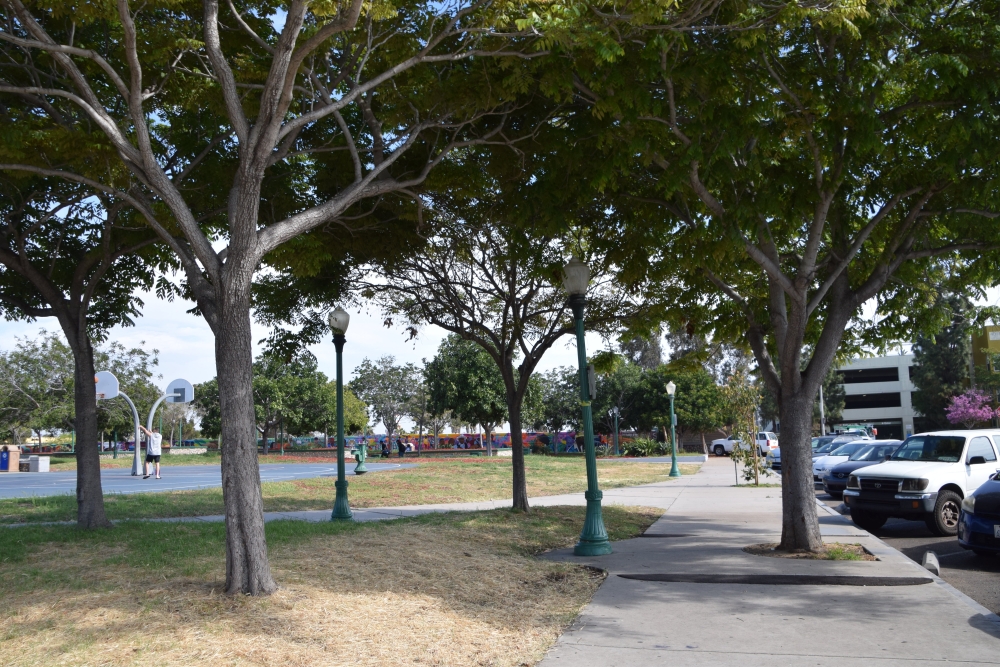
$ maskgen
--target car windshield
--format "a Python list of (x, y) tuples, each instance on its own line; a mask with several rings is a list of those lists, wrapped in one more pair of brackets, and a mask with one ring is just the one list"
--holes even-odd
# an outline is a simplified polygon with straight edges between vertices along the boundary
[(841, 445), (830, 452), (830, 456), (850, 456), (864, 445), (857, 443), (848, 443), (850, 444)]
[(834, 448), (838, 446), (838, 443), (829, 442), (818, 447), (814, 452), (814, 454), (826, 454), (832, 451)]
[(878, 445), (867, 445), (858, 450), (850, 457), (850, 461), (871, 461), (882, 460), (893, 453), (898, 446), (898, 441), (894, 443)]
[(914, 436), (905, 441), (893, 455), (892, 460), (930, 461), (939, 462), (956, 462), (960, 459), (965, 443), (965, 436), (940, 436), (928, 435), (926, 436)]

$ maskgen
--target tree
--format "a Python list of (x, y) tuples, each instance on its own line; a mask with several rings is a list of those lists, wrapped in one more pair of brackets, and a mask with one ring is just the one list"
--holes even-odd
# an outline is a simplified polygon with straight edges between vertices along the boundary
[(540, 379), (541, 409), (530, 424), (533, 429), (557, 433), (568, 427), (577, 430), (581, 417), (579, 406), (579, 370), (571, 367), (565, 366), (544, 372)]
[(918, 334), (913, 345), (914, 362), (911, 368), (911, 379), (917, 390), (911, 394), (912, 406), (921, 416), (924, 422), (920, 430), (948, 429), (950, 422), (946, 413), (950, 400), (965, 390), (969, 379), (971, 352), (971, 331), (974, 315), (972, 305), (966, 297), (952, 294), (939, 297), (938, 306), (950, 322), (936, 333), (931, 332)]
[(990, 404), (991, 400), (988, 395), (980, 391), (972, 389), (952, 397), (946, 410), (947, 420), (953, 424), (962, 424), (967, 429), (972, 429), (978, 424), (992, 420), (998, 413)]
[[(707, 30), (677, 36), (678, 49), (657, 41), (627, 46), (615, 69), (590, 72), (579, 90), (605, 113), (622, 115), (603, 138), (609, 165), (629, 161), (626, 175), (615, 182), (618, 199), (620, 260), (659, 274), (658, 295), (678, 325), (688, 321), (715, 339), (748, 341), (763, 381), (779, 402), (782, 428), (783, 506), (782, 550), (819, 550), (821, 542), (812, 482), (809, 437), (815, 396), (836, 355), (868, 344), (877, 347), (927, 327), (936, 287), (993, 282), (1000, 228), (985, 222), (999, 214), (996, 155), (1000, 128), (995, 92), (999, 86), (995, 0), (978, 0), (957, 6), (944, 2), (910, 2), (873, 6), (851, 23), (809, 17), (759, 29), (753, 39)], [(860, 318), (862, 303), (876, 302), (877, 318)]]
[[(122, 200), (107, 196), (102, 191), (48, 177), (16, 173), (12, 178), (0, 177), (0, 311), (10, 319), (33, 320), (42, 316), (55, 318), (72, 351), (73, 366), (75, 451), (77, 462), (77, 519), (79, 527), (90, 528), (109, 526), (104, 510), (100, 474), (98, 435), (98, 409), (93, 380), (95, 370), (94, 343), (103, 340), (111, 326), (131, 324), (141, 304), (136, 291), (154, 287), (154, 267), (163, 266), (165, 255), (154, 246), (155, 235), (143, 225)], [(28, 125), (21, 132), (6, 134), (0, 150), (0, 159), (32, 150), (29, 128), (38, 123), (7, 108), (5, 121)], [(95, 155), (85, 147), (73, 146), (59, 158), (78, 161)], [(58, 140), (50, 133), (40, 132), (54, 142)]]
[[(412, 191), (450, 151), (497, 135), (510, 104), (505, 83), (519, 85), (519, 77), (489, 70), (489, 55), (529, 56), (532, 33), (522, 33), (525, 45), (514, 43), (518, 38), (506, 3), (389, 4), (292, 2), (285, 7), (282, 25), (269, 18), (278, 5), (254, 6), (221, 18), (217, 0), (133, 10), (125, 0), (112, 5), (44, 10), (5, 0), (0, 35), (5, 47), (4, 104), (16, 105), (70, 131), (97, 126), (115, 161), (116, 178), (97, 184), (129, 202), (175, 253), (185, 273), (186, 286), (215, 335), (224, 440), (222, 463), (227, 522), (227, 591), (266, 595), (276, 589), (267, 560), (255, 445), (250, 322), (253, 278), (265, 256), (312, 229), (349, 222), (365, 200), (412, 196)], [(95, 182), (92, 174), (47, 169), (41, 159), (2, 167)], [(296, 185), (284, 192), (288, 197), (273, 196), (279, 183)], [(126, 191), (116, 187), (127, 180), (135, 185)]]
[(663, 353), (658, 331), (654, 334), (648, 338), (636, 336), (626, 341), (621, 344), (621, 352), (631, 363), (643, 369), (654, 369), (663, 363)]
[[(386, 281), (367, 284), (367, 289), (380, 300), (389, 316), (401, 315), (413, 325), (434, 324), (481, 347), (493, 360), (503, 381), (507, 414), (512, 425), (523, 425), (523, 404), (534, 370), (546, 351), (560, 338), (575, 329), (566, 309), (566, 295), (560, 285), (564, 260), (562, 244), (540, 224), (516, 223), (528, 214), (517, 209), (530, 187), (517, 178), (506, 181), (488, 177), (458, 195), (440, 195), (434, 199), (440, 226), (413, 260), (385, 267)], [(587, 295), (589, 301), (587, 323), (591, 328), (626, 319), (632, 311), (624, 290), (611, 283), (611, 269), (594, 256), (591, 262), (594, 274)], [(511, 428), (513, 508), (524, 511), (529, 510), (520, 427)], [(496, 158), (502, 169), (506, 165), (502, 158)]]
[[(59, 335), (42, 330), (37, 339), (19, 339), (13, 350), (0, 353), (0, 413), (7, 424), (31, 428), (40, 437), (43, 431), (75, 431), (78, 425), (76, 410), (78, 393), (74, 387), (76, 362), (72, 350)], [(127, 349), (119, 343), (113, 342), (93, 350), (93, 358), (98, 368), (112, 371), (120, 380), (120, 388), (132, 398), (138, 406), (150, 405), (162, 394), (153, 382), (160, 377), (153, 374), (158, 361), (156, 350), (148, 351), (142, 348)], [(121, 433), (132, 433), (134, 422), (131, 410), (123, 400), (107, 400), (98, 405), (95, 421), (98, 427), (105, 430), (116, 429)], [(91, 376), (86, 383), (94, 385)]]
[[(831, 367), (822, 383), (823, 416), (828, 424), (832, 420), (839, 420), (846, 403), (846, 393), (841, 376), (837, 372), (835, 368)], [(820, 424), (821, 418), (819, 397), (817, 397), (813, 411), (813, 424)]]
[(389, 439), (399, 431), (401, 419), (411, 413), (414, 394), (420, 380), (416, 367), (411, 363), (397, 366), (395, 358), (390, 355), (381, 357), (373, 362), (366, 357), (354, 371), (355, 378), (349, 383), (350, 390), (367, 405), (375, 422), (381, 422), (385, 428)]
[(194, 385), (195, 398), (192, 404), (193, 409), (197, 412), (202, 433), (207, 438), (218, 438), (221, 434), (221, 408), (219, 398), (218, 380), (214, 378), (208, 381)]
[(756, 418), (761, 398), (758, 384), (752, 380), (745, 370), (741, 369), (728, 378), (721, 390), (721, 395), (725, 403), (728, 420), (732, 425), (732, 436), (742, 444), (733, 448), (731, 457), (743, 466), (743, 476), (746, 481), (753, 481), (754, 485), (759, 485), (762, 467), (758, 450), (756, 446), (757, 434)]
[(0, 354), (0, 409), (9, 428), (27, 428), (34, 432), (40, 446), (42, 431), (67, 430), (73, 426), (73, 359), (71, 349), (56, 335), (42, 331), (38, 340), (18, 338), (14, 349)]
[[(343, 392), (344, 406), (344, 427), (346, 432), (352, 434), (361, 434), (366, 433), (369, 427), (369, 414), (368, 407), (349, 387), (345, 387)], [(336, 424), (336, 381), (331, 381), (327, 386), (328, 401), (327, 406), (328, 414), (323, 423), (332, 426)]]
[[(614, 427), (614, 419), (610, 414), (611, 408), (619, 408), (619, 428), (632, 430), (640, 420), (637, 408), (641, 405), (642, 391), (642, 380), (644, 373), (649, 371), (639, 364), (626, 361), (619, 356), (611, 369), (604, 373), (598, 372), (596, 397), (594, 401), (594, 409), (595, 431), (606, 434), (612, 434)], [(577, 401), (576, 392), (570, 391), (566, 399), (571, 404)]]
[[(291, 358), (280, 358), (270, 353), (261, 354), (254, 364), (253, 388), (257, 430), (265, 441), (282, 425), (288, 433), (303, 433), (327, 430), (336, 420), (336, 385), (317, 369), (317, 361), (311, 353), (301, 351)], [(195, 387), (195, 406), (201, 418), (201, 430), (208, 438), (220, 435), (220, 402), (217, 379)], [(368, 424), (367, 407), (350, 390), (345, 388), (344, 397), (345, 431), (350, 432), (362, 431)]]
[[(672, 371), (669, 366), (662, 366), (656, 369), (645, 371), (637, 387), (638, 398), (634, 399), (637, 425), (643, 430), (649, 431), (656, 427), (665, 433), (669, 433), (670, 417), (670, 399), (666, 392), (666, 384), (672, 380), (676, 386), (674, 402), (674, 411), (677, 418), (678, 437), (694, 433), (701, 433), (718, 428), (724, 423), (725, 408), (721, 394), (711, 375), (701, 368), (691, 371)], [(702, 436), (703, 446), (707, 454), (707, 446)]]
[[(448, 411), (464, 421), (481, 425), (488, 438), (498, 425), (507, 420), (508, 416), (504, 384), (496, 365), (487, 353), (475, 343), (451, 334), (442, 341), (434, 358), (424, 366), (424, 379), (427, 389), (428, 406), (432, 413), (443, 414)], [(511, 433), (519, 427), (511, 423)]]

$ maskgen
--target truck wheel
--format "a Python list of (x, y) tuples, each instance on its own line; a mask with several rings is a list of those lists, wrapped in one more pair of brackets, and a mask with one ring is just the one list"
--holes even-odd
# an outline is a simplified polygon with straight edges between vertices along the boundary
[(925, 522), (929, 530), (936, 535), (943, 537), (957, 535), (962, 498), (958, 494), (952, 491), (946, 490), (939, 492), (933, 512), (925, 518)]
[(718, 444), (720, 445), (715, 445), (714, 450), (714, 455), (721, 457), (726, 455), (726, 451), (724, 445)]
[(852, 522), (859, 527), (870, 532), (877, 530), (885, 524), (888, 518), (887, 516), (861, 510), (856, 510), (852, 509), (850, 513)]

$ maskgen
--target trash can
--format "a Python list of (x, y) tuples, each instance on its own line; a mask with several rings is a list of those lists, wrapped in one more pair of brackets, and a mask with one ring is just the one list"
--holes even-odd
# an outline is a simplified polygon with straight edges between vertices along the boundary
[(20, 448), (16, 446), (12, 447), (4, 446), (0, 448), (0, 472), (19, 472)]
[(29, 472), (49, 472), (50, 456), (41, 456), (33, 455), (29, 457)]

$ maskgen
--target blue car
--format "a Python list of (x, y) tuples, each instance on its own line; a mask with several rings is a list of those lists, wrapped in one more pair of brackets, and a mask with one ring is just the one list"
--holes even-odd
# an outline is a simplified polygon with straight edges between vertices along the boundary
[(958, 538), (961, 546), (981, 556), (994, 556), (1000, 553), (1000, 471), (962, 501), (958, 530)]
[(831, 497), (838, 499), (842, 497), (851, 473), (858, 469), (884, 462), (900, 447), (902, 441), (894, 440), (874, 440), (853, 453), (846, 462), (836, 465), (827, 471), (822, 480), (824, 489)]

